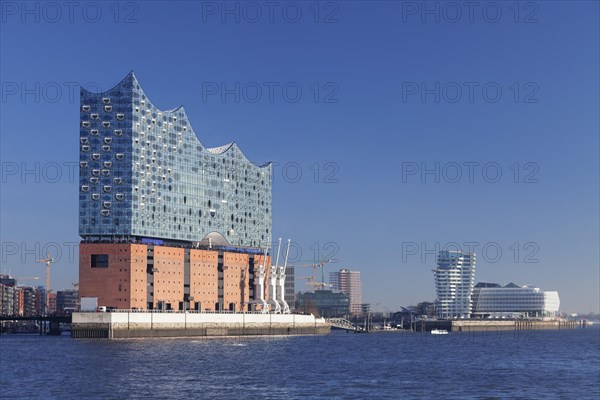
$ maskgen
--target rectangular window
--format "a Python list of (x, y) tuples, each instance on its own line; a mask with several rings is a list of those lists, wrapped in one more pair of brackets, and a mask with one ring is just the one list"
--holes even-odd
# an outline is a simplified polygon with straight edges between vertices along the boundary
[(91, 267), (94, 268), (108, 268), (108, 254), (92, 254), (91, 257)]

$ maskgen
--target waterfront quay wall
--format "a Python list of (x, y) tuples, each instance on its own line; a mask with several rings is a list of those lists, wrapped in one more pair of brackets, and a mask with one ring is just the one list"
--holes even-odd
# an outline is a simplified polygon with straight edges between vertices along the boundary
[(330, 333), (330, 325), (322, 318), (317, 318), (312, 315), (283, 314), (241, 313), (167, 312), (161, 312), (119, 311), (121, 312), (73, 313), (72, 318), (72, 338), (111, 338), (178, 337), (219, 336), (289, 335), (303, 335), (326, 334)]
[(576, 321), (558, 320), (518, 320), (496, 321), (484, 321), (462, 320), (452, 321), (450, 330), (454, 332), (461, 332), (490, 331), (541, 330), (575, 329), (580, 325)]

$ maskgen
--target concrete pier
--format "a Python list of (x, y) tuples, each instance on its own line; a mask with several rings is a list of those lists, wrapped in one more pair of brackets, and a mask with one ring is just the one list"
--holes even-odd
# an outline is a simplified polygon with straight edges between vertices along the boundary
[(457, 332), (496, 331), (507, 331), (540, 330), (574, 329), (576, 329), (579, 325), (577, 321), (559, 320), (512, 320), (500, 321), (496, 320), (488, 321), (460, 320), (455, 321), (451, 321), (451, 331)]
[(125, 311), (100, 313), (74, 313), (72, 317), (72, 338), (108, 338), (112, 339), (125, 338), (160, 337), (236, 336), (277, 335), (305, 335), (326, 334), (330, 333), (330, 325), (322, 318), (317, 318), (311, 315), (282, 314), (240, 313), (170, 312)]

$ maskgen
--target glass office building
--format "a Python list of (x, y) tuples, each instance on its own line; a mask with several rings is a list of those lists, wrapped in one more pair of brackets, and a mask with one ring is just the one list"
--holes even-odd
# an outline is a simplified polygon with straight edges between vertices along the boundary
[(475, 253), (465, 253), (461, 251), (440, 251), (437, 260), (437, 269), (433, 270), (434, 274), (437, 297), (435, 303), (436, 314), (440, 318), (469, 318), (472, 310), (472, 294), (473, 294), (476, 257)]
[(80, 131), (79, 233), (84, 240), (132, 241), (147, 238), (169, 241), (200, 242), (226, 245), (264, 249), (270, 242), (272, 219), (272, 164), (254, 165), (233, 142), (216, 148), (207, 148), (201, 143), (193, 129), (183, 107), (163, 111), (152, 104), (132, 71), (118, 84), (106, 92), (93, 93), (81, 88)]
[(339, 291), (327, 290), (317, 290), (300, 293), (298, 294), (296, 310), (300, 311), (305, 314), (312, 314), (327, 318), (346, 317), (350, 312), (350, 302), (348, 294)]

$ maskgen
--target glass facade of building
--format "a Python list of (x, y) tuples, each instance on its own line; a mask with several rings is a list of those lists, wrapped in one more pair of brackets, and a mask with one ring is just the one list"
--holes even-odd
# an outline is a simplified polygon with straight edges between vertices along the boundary
[(270, 242), (272, 219), (272, 164), (256, 165), (249, 161), (234, 142), (214, 149), (204, 147), (196, 135), (183, 107), (163, 111), (154, 106), (141, 87), (132, 71), (116, 86), (104, 93), (93, 93), (81, 88), (80, 99), (80, 176), (79, 199), (79, 232), (83, 239), (128, 240), (142, 238), (156, 238), (176, 241), (199, 242), (211, 238), (213, 243), (244, 247), (265, 248)]
[(348, 294), (337, 291), (327, 290), (316, 290), (297, 294), (298, 296), (296, 310), (306, 314), (312, 314), (327, 318), (343, 317), (348, 315), (350, 311), (349, 307), (350, 305)]
[(437, 269), (433, 270), (435, 278), (435, 282), (437, 297), (435, 303), (436, 313), (439, 318), (469, 318), (472, 308), (472, 294), (473, 294), (476, 257), (474, 253), (465, 253), (461, 251), (440, 251), (438, 255), (437, 264)]

